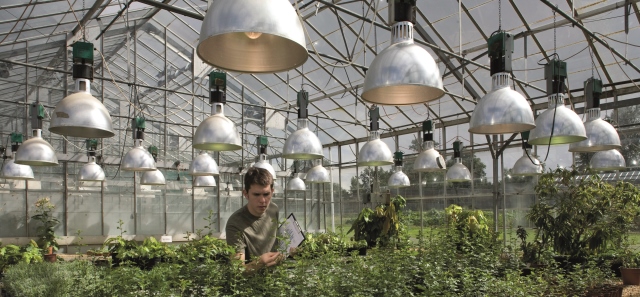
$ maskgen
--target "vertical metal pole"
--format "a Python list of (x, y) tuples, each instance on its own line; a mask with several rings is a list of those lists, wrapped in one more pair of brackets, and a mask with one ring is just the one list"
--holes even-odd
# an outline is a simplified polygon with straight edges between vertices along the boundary
[(338, 159), (339, 168), (338, 166), (339, 184), (339, 193), (340, 209), (339, 207), (340, 215), (340, 226), (344, 225), (343, 224), (343, 208), (342, 181), (342, 165), (343, 167), (342, 161), (341, 146), (338, 146)]
[[(331, 205), (330, 206), (331, 212), (330, 210), (331, 216), (331, 220), (332, 232), (335, 232), (335, 217), (334, 196), (333, 175), (332, 157), (331, 154), (331, 149), (329, 149), (329, 159), (330, 165), (329, 170), (330, 178), (330, 201)], [(325, 218), (325, 225), (326, 223), (326, 216)]]
[[(167, 135), (168, 127), (168, 119), (167, 115), (168, 111), (168, 93), (166, 89), (169, 89), (168, 82), (168, 72), (167, 53), (168, 49), (167, 42), (167, 29), (165, 26), (164, 31), (164, 70), (165, 80), (164, 103), (164, 111), (165, 109), (164, 118), (164, 145), (163, 143), (164, 150), (163, 150), (165, 169), (167, 162), (167, 151), (168, 133)], [(167, 235), (168, 231), (168, 225), (167, 220), (168, 216), (167, 213), (168, 209), (167, 200), (167, 183), (165, 183), (163, 193), (163, 202), (164, 208), (163, 212), (164, 220), (164, 234)], [(192, 104), (194, 99), (196, 97), (192, 97)]]
[[(304, 215), (304, 228), (306, 232), (307, 230), (307, 207), (307, 191), (304, 191), (303, 197)], [(311, 192), (312, 185), (310, 183), (309, 189), (310, 187), (309, 192)]]
[[(103, 180), (101, 183), (100, 196), (101, 228), (101, 235), (105, 236), (104, 235), (104, 217), (105, 219), (104, 212), (104, 187), (105, 183)], [(100, 38), (100, 50), (101, 58), (104, 51), (104, 34), (102, 34)], [(104, 80), (101, 80), (101, 100), (104, 104)], [(104, 71), (106, 62), (106, 58), (104, 58), (101, 65), (101, 76), (104, 77)], [(104, 147), (104, 141), (100, 141), (102, 150)], [(104, 155), (104, 151), (100, 152), (105, 156)], [(65, 71), (69, 68), (65, 67)], [(68, 81), (65, 79), (65, 83)]]
[[(63, 224), (64, 236), (68, 236), (68, 175), (68, 161), (64, 161), (63, 166)], [(68, 68), (68, 52), (65, 47), (63, 56), (64, 58), (64, 69), (67, 70)], [(65, 77), (64, 84), (64, 92), (63, 90), (64, 97), (68, 96), (68, 85), (67, 81), (66, 76), (62, 76)], [(66, 154), (67, 152), (67, 142), (63, 140), (63, 153)], [(39, 90), (36, 91), (39, 92)]]
[[(503, 190), (501, 195), (502, 197), (502, 204), (503, 224), (503, 243), (506, 247), (507, 243), (506, 234), (506, 180), (504, 177), (504, 152), (500, 154), (501, 173), (502, 171), (503, 175)], [(501, 142), (503, 142), (502, 146), (506, 145), (504, 142), (504, 135), (501, 135)]]
[[(191, 222), (192, 232), (195, 232), (195, 189), (191, 181)], [(195, 111), (195, 99), (192, 103), (192, 108), (191, 112), (192, 118), (192, 144), (191, 148), (192, 156), (192, 160), (195, 156), (195, 150), (193, 146), (193, 135), (195, 135), (195, 122), (196, 118)], [(195, 71), (192, 70), (191, 89), (192, 96), (195, 98), (195, 81), (196, 79), (195, 75)], [(221, 185), (218, 182), (218, 194)], [(205, 93), (209, 94), (209, 87), (206, 88), (207, 92)], [(206, 105), (206, 102), (203, 106), (203, 111), (205, 105)], [(216, 161), (220, 164), (219, 159)], [(194, 50), (193, 55), (196, 54)], [(187, 179), (188, 181), (188, 177), (184, 177)]]
[[(446, 136), (446, 129), (444, 125), (444, 123), (442, 123), (442, 130), (441, 128), (442, 134), (441, 132), (442, 138), (442, 142), (441, 140), (443, 152), (446, 152), (447, 147)], [(446, 172), (445, 172), (443, 180), (443, 189), (444, 203), (444, 207), (442, 208), (446, 208), (447, 207), (446, 203), (447, 191), (447, 185)]]
[[(358, 202), (358, 211), (359, 213), (364, 205), (362, 197), (361, 199), (360, 188), (360, 184), (359, 167), (357, 164), (357, 162), (359, 154), (359, 144), (357, 141), (355, 144), (356, 148), (355, 152), (356, 162), (356, 168), (355, 166), (356, 172), (356, 191)], [(357, 103), (357, 98), (356, 101)]]
[[(498, 190), (499, 192), (498, 183), (498, 158), (495, 154), (492, 158), (493, 168), (493, 208), (494, 230), (496, 232), (498, 232)], [(498, 139), (497, 135), (493, 135), (493, 144), (488, 145), (493, 145), (495, 153), (497, 154), (498, 148)]]
[(422, 180), (422, 176), (421, 172), (419, 172), (418, 176), (419, 178), (418, 183), (420, 202), (420, 228), (421, 232), (425, 231), (422, 229), (424, 228), (423, 223), (423, 214), (424, 210), (423, 203), (423, 197)]
[[(25, 96), (24, 101), (25, 103), (24, 108), (25, 114), (23, 121), (23, 133), (28, 139), (27, 128), (28, 115), (28, 111), (29, 81), (28, 83), (29, 75), (29, 67), (25, 65)], [(29, 207), (28, 196), (29, 198), (28, 191), (28, 181), (25, 180), (25, 195), (24, 193), (25, 201), (25, 223), (27, 238), (30, 234), (29, 229)], [(25, 63), (28, 64), (29, 62), (29, 43), (28, 39), (25, 43)]]
[[(137, 86), (137, 34), (136, 21), (134, 21), (134, 25), (132, 34), (133, 40), (133, 57), (134, 63), (133, 67), (134, 75), (134, 79), (133, 83)], [(134, 234), (137, 234), (137, 192), (136, 177), (137, 173), (134, 171), (133, 177), (134, 193), (133, 197), (134, 227)], [(139, 104), (139, 100), (137, 92), (137, 87), (134, 92), (135, 98), (133, 103)]]
[(471, 157), (470, 172), (471, 170), (471, 208), (475, 210), (475, 177), (476, 179), (474, 167), (475, 160), (474, 139), (473, 134), (470, 134)]

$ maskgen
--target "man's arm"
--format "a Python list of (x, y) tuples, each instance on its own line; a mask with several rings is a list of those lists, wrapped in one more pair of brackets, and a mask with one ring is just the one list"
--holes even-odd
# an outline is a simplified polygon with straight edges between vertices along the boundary
[(245, 264), (245, 253), (237, 253), (234, 258), (240, 260), (243, 264), (248, 272), (256, 271), (264, 267), (269, 267), (277, 264), (282, 261), (284, 257), (281, 253), (277, 252), (269, 252), (262, 255), (253, 261)]

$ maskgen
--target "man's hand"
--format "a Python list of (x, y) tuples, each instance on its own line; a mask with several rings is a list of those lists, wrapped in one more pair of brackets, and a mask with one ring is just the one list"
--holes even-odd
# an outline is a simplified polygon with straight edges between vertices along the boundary
[(277, 264), (282, 261), (284, 257), (281, 253), (277, 252), (271, 252), (263, 254), (259, 257), (258, 262), (259, 266), (265, 267), (263, 266), (269, 267)]

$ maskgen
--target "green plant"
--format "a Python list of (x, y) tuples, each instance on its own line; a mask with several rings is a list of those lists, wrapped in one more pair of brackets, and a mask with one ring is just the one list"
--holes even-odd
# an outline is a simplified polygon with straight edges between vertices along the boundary
[(557, 253), (574, 257), (584, 257), (613, 248), (620, 247), (634, 219), (640, 212), (640, 191), (634, 185), (624, 182), (613, 184), (605, 182), (596, 174), (581, 175), (575, 170), (558, 169), (541, 176), (535, 188), (539, 201), (532, 208), (527, 217), (537, 228), (535, 240), (539, 240), (542, 248), (550, 247)]
[(627, 268), (640, 268), (640, 253), (627, 249), (622, 253), (621, 257), (622, 263), (622, 267)]
[(75, 243), (76, 247), (76, 254), (80, 254), (83, 246), (87, 246), (81, 241), (84, 239), (82, 235), (82, 230), (78, 229), (75, 234), (77, 239), (77, 242)]
[(364, 208), (353, 223), (347, 233), (354, 232), (354, 241), (365, 240), (371, 248), (378, 244), (383, 246), (392, 243), (398, 243), (400, 240), (400, 234), (405, 232), (405, 226), (401, 222), (400, 218), (402, 209), (406, 206), (406, 200), (399, 195), (389, 200), (389, 203), (379, 205), (373, 210), (369, 208)]
[(55, 230), (56, 226), (58, 226), (60, 222), (57, 218), (53, 216), (53, 210), (55, 209), (55, 205), (51, 203), (50, 198), (46, 197), (39, 199), (35, 202), (36, 212), (37, 213), (30, 218), (39, 222), (39, 224), (36, 230), (38, 238), (38, 244), (45, 252), (50, 246), (56, 251), (59, 247), (56, 239)]
[(118, 221), (118, 225), (117, 229), (120, 230), (120, 234), (118, 236), (109, 238), (105, 241), (103, 245), (103, 249), (106, 249), (112, 256), (117, 264), (122, 260), (127, 261), (138, 257), (137, 244), (134, 240), (126, 240), (123, 236), (126, 232), (123, 227), (124, 223), (121, 219)]

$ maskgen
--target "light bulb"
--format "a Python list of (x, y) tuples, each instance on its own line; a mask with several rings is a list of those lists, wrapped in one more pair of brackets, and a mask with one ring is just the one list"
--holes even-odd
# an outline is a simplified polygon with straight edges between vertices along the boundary
[(259, 32), (245, 32), (245, 34), (248, 38), (252, 39), (256, 39), (260, 37), (263, 34)]

